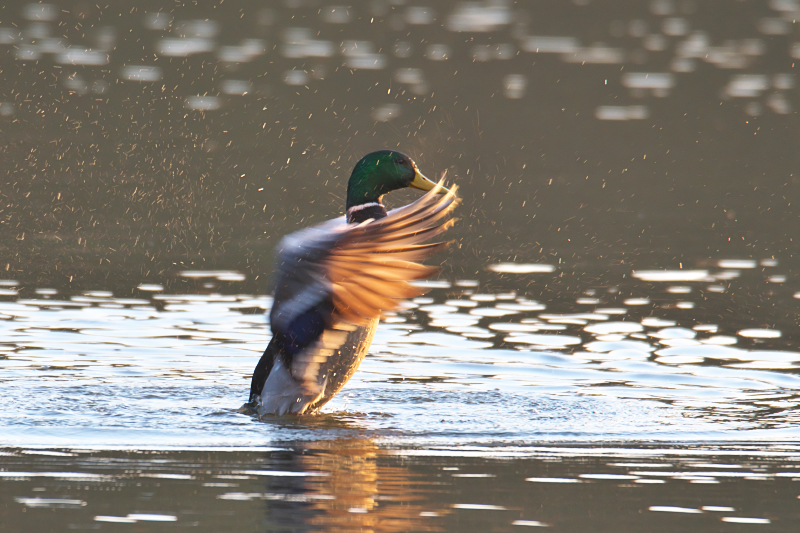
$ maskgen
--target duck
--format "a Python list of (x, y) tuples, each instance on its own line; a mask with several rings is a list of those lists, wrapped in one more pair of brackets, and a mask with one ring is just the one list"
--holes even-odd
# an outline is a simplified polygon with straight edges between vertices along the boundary
[[(424, 176), (410, 157), (398, 151), (380, 150), (366, 155), (357, 162), (348, 181), (344, 216), (290, 234), (282, 239), (276, 249), (277, 274), (269, 319), (272, 336), (252, 375), (249, 406), (259, 417), (315, 414), (340, 391), (357, 370), (370, 347), (381, 315), (397, 308), (402, 300), (418, 296), (426, 292), (417, 281), (429, 278), (440, 268), (419, 263), (446, 247), (448, 242), (427, 242), (448, 230), (456, 220), (449, 215), (459, 203), (456, 186), (444, 188), (443, 179), (436, 183)], [(382, 201), (386, 194), (406, 187), (425, 191), (424, 195), (406, 206), (387, 211)]]

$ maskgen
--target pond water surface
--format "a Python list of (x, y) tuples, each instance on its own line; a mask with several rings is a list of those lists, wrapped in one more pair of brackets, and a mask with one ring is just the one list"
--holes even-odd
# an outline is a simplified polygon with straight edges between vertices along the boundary
[[(75, 2), (0, 6), (0, 137), (3, 141), (0, 218), (0, 531), (155, 530), (187, 527), (211, 531), (523, 531), (537, 526), (559, 531), (796, 531), (800, 518), (800, 348), (800, 264), (796, 252), (799, 151), (795, 62), (800, 56), (800, 5), (791, 0), (764, 2), (431, 2), (375, 1), (343, 6), (308, 0), (176, 6), (155, 1), (109, 6)], [(257, 419), (241, 412), (253, 369), (268, 341), (273, 247), (283, 235), (342, 213), (346, 177), (361, 155), (383, 147), (407, 151), (430, 177), (445, 172), (463, 195), (451, 247), (431, 261), (443, 268), (426, 293), (385, 317), (361, 369), (318, 417)], [(418, 195), (400, 191), (386, 200), (398, 206)]]

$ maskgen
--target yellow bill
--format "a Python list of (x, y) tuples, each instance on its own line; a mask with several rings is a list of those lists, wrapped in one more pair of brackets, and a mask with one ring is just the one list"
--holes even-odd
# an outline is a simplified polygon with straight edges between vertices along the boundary
[[(419, 172), (419, 170), (415, 168), (415, 174), (414, 179), (409, 186), (424, 191), (429, 191), (433, 189), (437, 184)], [(442, 194), (451, 192), (446, 188), (442, 186), (441, 189)]]

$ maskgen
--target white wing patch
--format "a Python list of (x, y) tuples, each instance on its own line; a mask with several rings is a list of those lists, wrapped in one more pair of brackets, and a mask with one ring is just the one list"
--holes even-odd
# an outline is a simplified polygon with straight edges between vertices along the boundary
[(324, 392), (324, 387), (316, 394), (306, 392), (303, 385), (294, 380), (280, 358), (277, 358), (266, 381), (256, 409), (260, 416), (271, 414), (281, 416), (289, 414), (303, 415), (307, 408), (320, 399)]

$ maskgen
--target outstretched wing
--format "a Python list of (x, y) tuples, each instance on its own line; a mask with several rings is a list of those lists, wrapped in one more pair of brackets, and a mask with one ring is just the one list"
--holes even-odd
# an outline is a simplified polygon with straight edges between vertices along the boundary
[(350, 331), (389, 310), (396, 308), (400, 300), (422, 294), (424, 290), (409, 283), (430, 276), (439, 269), (417, 263), (448, 245), (444, 242), (423, 244), (445, 231), (455, 222), (448, 217), (459, 201), (455, 195), (456, 187), (441, 196), (441, 183), (418, 200), (404, 207), (392, 211), (387, 217), (349, 226), (341, 219), (292, 234), (282, 240), (279, 247), (277, 288), (270, 317), (273, 334), (288, 342), (292, 376), (305, 386), (307, 393), (317, 393), (323, 385), (317, 382), (318, 369), (342, 344)]

